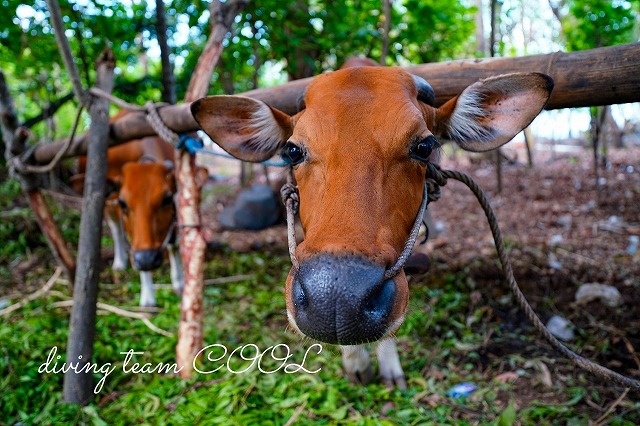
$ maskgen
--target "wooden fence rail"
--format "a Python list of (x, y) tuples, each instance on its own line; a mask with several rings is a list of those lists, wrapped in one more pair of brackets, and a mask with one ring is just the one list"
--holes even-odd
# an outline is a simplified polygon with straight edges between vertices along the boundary
[[(640, 101), (640, 42), (629, 44), (568, 53), (561, 52), (512, 58), (490, 58), (436, 63), (407, 67), (408, 71), (426, 78), (436, 91), (436, 105), (440, 105), (461, 92), (466, 87), (479, 79), (500, 74), (516, 72), (542, 72), (554, 77), (555, 88), (545, 109), (607, 105)], [(290, 114), (296, 112), (298, 99), (304, 92), (311, 78), (291, 82), (281, 86), (244, 92), (243, 95), (262, 100), (270, 105)], [(144, 113), (139, 112), (129, 114), (112, 123), (110, 129), (110, 146), (138, 138), (155, 134), (145, 117)], [(159, 108), (160, 115), (168, 127), (179, 133), (193, 131), (199, 128), (189, 110), (189, 103)], [(29, 161), (37, 163), (48, 163), (64, 144), (63, 140), (37, 147)], [(65, 156), (70, 157), (86, 154), (87, 134), (78, 137)]]

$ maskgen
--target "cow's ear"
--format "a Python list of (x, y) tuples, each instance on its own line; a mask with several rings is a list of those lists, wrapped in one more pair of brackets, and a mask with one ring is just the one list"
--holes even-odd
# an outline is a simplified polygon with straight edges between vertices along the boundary
[(538, 73), (517, 73), (502, 75), (479, 81), (466, 88), (459, 96), (450, 100), (434, 111), (436, 116), (434, 133), (438, 136), (454, 141), (464, 149), (477, 152), (486, 151), (497, 148), (509, 141), (530, 124), (540, 112), (546, 103), (553, 88), (553, 80), (549, 76)]
[(119, 177), (113, 178), (107, 178), (106, 183), (106, 188), (105, 186), (106, 194), (107, 198), (115, 194), (117, 195), (120, 191), (120, 189), (122, 185), (122, 175), (117, 176)]
[(292, 133), (293, 127), (290, 116), (255, 99), (239, 96), (211, 96), (199, 100), (191, 104), (191, 111), (195, 119), (212, 140), (233, 156), (243, 161), (259, 162), (269, 159), (281, 148)]
[(85, 178), (85, 174), (84, 173), (80, 173), (75, 175), (70, 178), (70, 185), (73, 190), (79, 195), (83, 195)]

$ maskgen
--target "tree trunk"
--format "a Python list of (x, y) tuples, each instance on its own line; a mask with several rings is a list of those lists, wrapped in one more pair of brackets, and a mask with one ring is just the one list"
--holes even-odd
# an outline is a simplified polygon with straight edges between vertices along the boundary
[(498, 36), (497, 20), (498, 8), (498, 0), (490, 0), (490, 29), (489, 52), (489, 56), (494, 58), (496, 53), (495, 48), (496, 40)]
[[(404, 68), (409, 72), (424, 77), (436, 90), (435, 106), (439, 106), (460, 93), (469, 85), (481, 79), (501, 74), (517, 72), (539, 72), (548, 74), (554, 78), (555, 87), (546, 106), (546, 110), (635, 102), (640, 101), (640, 75), (637, 71), (640, 66), (640, 43), (629, 44), (568, 53), (563, 52), (514, 58), (493, 58), (466, 60), (418, 65)], [(242, 94), (262, 101), (289, 114), (297, 113), (299, 99), (312, 79), (311, 78), (291, 82), (281, 86), (249, 91)], [(145, 118), (145, 113), (131, 113), (110, 124), (111, 145), (156, 134)], [(199, 129), (189, 110), (189, 104), (161, 107), (158, 112), (167, 126), (179, 133), (194, 131)], [(26, 158), (24, 162), (46, 163), (65, 145), (63, 140), (39, 146), (30, 158)], [(87, 135), (77, 136), (65, 158), (86, 154)]]
[(383, 21), (382, 40), (382, 51), (380, 61), (380, 65), (386, 65), (386, 59), (389, 53), (390, 38), (389, 34), (391, 26), (391, 20), (392, 16), (391, 11), (391, 0), (382, 0)]
[[(496, 38), (498, 37), (499, 31), (497, 19), (498, 7), (498, 0), (491, 0), (490, 7), (490, 42), (489, 40), (490, 57), (495, 57), (495, 53)], [(494, 156), (496, 169), (496, 190), (499, 195), (502, 191), (503, 186), (502, 175), (502, 157), (499, 147), (496, 151)]]
[[(107, 154), (109, 127), (109, 100), (94, 99), (90, 108), (91, 120), (89, 149), (87, 155), (87, 170), (84, 191), (81, 222), (75, 285), (67, 346), (66, 362), (78, 362), (80, 367), (92, 362), (99, 274), (102, 218), (106, 193), (106, 183), (107, 165), (104, 160)], [(64, 376), (63, 397), (65, 401), (83, 405), (89, 402), (94, 395), (92, 373), (77, 373), (70, 369)], [(115, 58), (111, 49), (106, 49), (97, 60), (97, 86), (108, 93), (112, 91), (115, 63)]]
[(475, 22), (476, 26), (475, 30), (476, 44), (476, 52), (482, 56), (487, 55), (486, 41), (484, 33), (484, 29), (483, 8), (482, 0), (475, 0), (474, 3), (477, 10), (475, 17)]
[(175, 80), (173, 71), (173, 67), (170, 60), (170, 50), (167, 38), (167, 28), (165, 7), (163, 0), (156, 0), (156, 23), (157, 37), (160, 49), (160, 53), (162, 70), (162, 85), (163, 87), (162, 94), (163, 101), (173, 105), (177, 102), (175, 86)]
[(524, 135), (526, 151), (527, 155), (528, 167), (531, 168), (534, 166), (532, 148), (536, 147), (535, 146), (535, 138), (532, 132), (530, 127), (524, 128)]

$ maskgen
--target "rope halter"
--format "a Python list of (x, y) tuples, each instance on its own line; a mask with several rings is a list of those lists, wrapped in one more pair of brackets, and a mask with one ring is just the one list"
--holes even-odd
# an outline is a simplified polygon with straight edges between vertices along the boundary
[[(295, 254), (297, 243), (295, 232), (295, 215), (298, 214), (300, 201), (297, 187), (294, 183), (293, 172), (293, 168), (290, 167), (287, 176), (287, 181), (281, 189), (281, 195), (282, 201), (286, 208), (286, 216), (288, 235), (288, 243), (289, 253), (293, 267), (297, 270), (299, 267), (299, 262)], [(432, 192), (428, 189), (435, 186), (429, 184), (429, 179), (426, 179), (423, 188), (422, 200), (407, 240), (400, 255), (393, 266), (385, 271), (384, 279), (390, 279), (396, 276), (404, 266), (410, 255), (420, 230), (423, 218), (428, 202), (439, 198), (439, 191), (433, 191), (433, 198), (430, 196)]]

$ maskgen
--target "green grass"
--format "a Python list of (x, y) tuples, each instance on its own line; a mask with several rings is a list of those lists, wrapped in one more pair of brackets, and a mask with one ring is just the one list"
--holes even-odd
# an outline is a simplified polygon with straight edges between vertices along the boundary
[[(77, 424), (118, 425), (122, 424), (285, 425), (293, 416), (294, 424), (423, 425), (520, 424), (524, 425), (585, 424), (594, 416), (585, 402), (587, 397), (598, 402), (599, 393), (588, 390), (588, 383), (583, 376), (565, 377), (548, 390), (536, 381), (537, 369), (518, 353), (488, 359), (482, 350), (488, 340), (496, 342), (518, 340), (502, 330), (485, 303), (472, 304), (469, 295), (476, 285), (462, 274), (444, 274), (438, 281), (425, 275), (411, 280), (411, 301), (407, 320), (399, 332), (398, 343), (409, 390), (389, 390), (377, 382), (364, 387), (352, 385), (342, 377), (339, 351), (327, 345), (321, 354), (310, 353), (305, 366), (322, 369), (318, 374), (261, 374), (255, 367), (238, 375), (225, 370), (209, 374), (198, 374), (187, 382), (172, 375), (126, 373), (122, 371), (123, 354), (130, 349), (143, 352), (134, 361), (153, 364), (174, 362), (176, 337), (166, 337), (150, 330), (140, 321), (107, 313), (97, 317), (94, 361), (99, 365), (113, 363), (116, 369), (108, 376), (100, 393), (84, 408), (62, 403), (63, 375), (37, 372), (54, 345), (63, 358), (67, 342), (68, 310), (51, 306), (68, 294), (64, 284), (56, 285), (50, 297), (36, 300), (1, 320), (0, 327), (0, 390), (0, 424)], [(240, 254), (221, 251), (206, 264), (206, 278), (248, 274), (253, 277), (241, 282), (206, 287), (205, 344), (222, 344), (230, 350), (252, 342), (262, 350), (282, 342), (292, 347), (292, 360), (299, 363), (312, 342), (287, 331), (283, 285), (290, 263), (285, 252)], [(137, 305), (139, 288), (137, 274), (131, 271), (120, 274), (121, 285), (101, 285), (99, 301), (124, 307)], [(158, 290), (157, 298), (162, 310), (151, 319), (156, 326), (177, 334), (179, 300), (168, 287)], [(609, 419), (614, 425), (631, 425), (640, 423), (640, 404), (626, 400)], [(445, 395), (452, 386), (463, 381), (473, 381), (480, 389), (468, 398), (453, 399)], [(493, 377), (504, 371), (516, 371), (520, 377), (512, 384), (493, 381)], [(157, 282), (169, 283), (168, 267), (155, 276)], [(49, 278), (44, 273), (29, 285), (36, 288)], [(114, 282), (111, 271), (102, 271), (102, 283)], [(242, 367), (236, 356), (233, 366)], [(531, 343), (532, 336), (520, 338)], [(611, 398), (599, 403), (607, 405)]]

